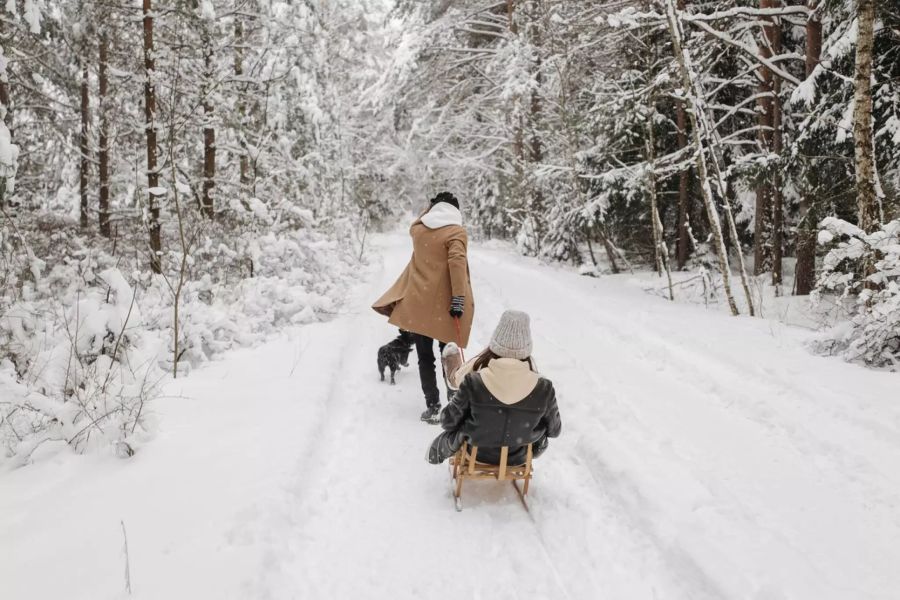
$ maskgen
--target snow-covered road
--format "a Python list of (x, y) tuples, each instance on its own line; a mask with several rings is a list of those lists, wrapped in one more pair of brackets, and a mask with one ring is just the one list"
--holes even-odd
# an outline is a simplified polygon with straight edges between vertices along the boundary
[(503, 308), (518, 308), (532, 313), (538, 366), (557, 386), (564, 433), (538, 462), (528, 517), (508, 484), (471, 483), (464, 490), (465, 511), (453, 511), (446, 468), (425, 464), (425, 448), (438, 429), (417, 421), (422, 404), (415, 367), (402, 371), (395, 387), (377, 381), (375, 351), (396, 333), (367, 306), (398, 274), (409, 254), (406, 238), (384, 235), (373, 242), (385, 261), (348, 301), (346, 314), (327, 324), (307, 326), (257, 349), (240, 351), (168, 386), (171, 397), (156, 403), (161, 434), (130, 461), (63, 454), (0, 476), (0, 584), (4, 598), (90, 599), (123, 597), (122, 522), (127, 530), (133, 598), (291, 598), (306, 599), (380, 598), (779, 599), (896, 599), (900, 572), (900, 379), (809, 354), (800, 345), (802, 332), (761, 319), (734, 318), (693, 306), (673, 305), (625, 284), (621, 278), (590, 279), (515, 256), (501, 248), (473, 247), (470, 258), (478, 314), (470, 353), (483, 345)]

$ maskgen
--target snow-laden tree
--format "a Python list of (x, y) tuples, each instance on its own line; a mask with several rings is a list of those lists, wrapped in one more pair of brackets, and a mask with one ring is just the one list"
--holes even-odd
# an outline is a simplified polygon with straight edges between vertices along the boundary
[(0, 445), (26, 458), (35, 444), (57, 439), (80, 448), (90, 439), (124, 438), (142, 430), (143, 405), (163, 373), (178, 375), (226, 348), (249, 343), (277, 327), (312, 321), (334, 312), (363, 248), (368, 221), (382, 216), (389, 201), (376, 146), (388, 121), (363, 101), (383, 70), (384, 2), (257, 0), (147, 0), (114, 4), (97, 0), (17, 1), (0, 6), (0, 115), (9, 126), (0, 125), (0, 178), (6, 184), (0, 199), (0, 379), (22, 393), (0, 399)]
[[(647, 0), (611, 3), (448, 0), (439, 2), (399, 3), (394, 13), (397, 28), (394, 59), (374, 97), (375, 105), (394, 114), (393, 128), (385, 136), (393, 184), (412, 197), (451, 185), (467, 200), (469, 218), (486, 234), (516, 239), (525, 252), (581, 262), (603, 245), (610, 269), (652, 260), (659, 254), (653, 225), (658, 214), (666, 249), (681, 267), (689, 267), (689, 253), (718, 247), (721, 269), (742, 272), (740, 255), (753, 248), (746, 269), (769, 280), (778, 294), (798, 256), (797, 293), (809, 293), (816, 264), (814, 233), (817, 223), (828, 214), (849, 218), (856, 213), (856, 157), (853, 144), (857, 10), (866, 3), (757, 1), (705, 2)], [(879, 222), (887, 221), (896, 212), (897, 10), (890, 2), (872, 3), (872, 90), (858, 92), (872, 99), (873, 178)], [(690, 106), (678, 58), (689, 54), (698, 105)], [(706, 124), (698, 137), (710, 169), (704, 177), (699, 171), (694, 123)], [(669, 7), (682, 32), (683, 53), (674, 50), (667, 13)], [(654, 148), (646, 152), (646, 123), (653, 122)], [(716, 243), (716, 220), (722, 222), (723, 244)], [(749, 296), (749, 276), (740, 276), (745, 298)], [(656, 184), (647, 186), (649, 169)]]

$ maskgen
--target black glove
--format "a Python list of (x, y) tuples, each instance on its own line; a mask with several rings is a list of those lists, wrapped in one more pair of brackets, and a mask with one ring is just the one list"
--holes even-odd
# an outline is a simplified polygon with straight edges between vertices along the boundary
[(449, 313), (452, 317), (457, 318), (462, 317), (464, 310), (464, 296), (453, 296), (451, 300), (450, 308)]

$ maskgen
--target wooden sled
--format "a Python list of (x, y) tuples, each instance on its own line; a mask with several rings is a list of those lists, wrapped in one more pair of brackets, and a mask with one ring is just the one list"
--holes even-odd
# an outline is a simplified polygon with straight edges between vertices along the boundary
[[(525, 497), (528, 492), (533, 473), (532, 467), (533, 451), (532, 444), (528, 444), (526, 454), (526, 460), (524, 464), (511, 466), (507, 464), (508, 447), (502, 447), (500, 464), (494, 465), (477, 462), (478, 447), (469, 445), (464, 441), (462, 446), (450, 460), (450, 465), (454, 486), (454, 498), (457, 512), (462, 510), (461, 493), (464, 480), (469, 479), (493, 479), (499, 481), (511, 481), (523, 505), (527, 512), (528, 508)], [(523, 486), (520, 490), (517, 481), (524, 480)]]

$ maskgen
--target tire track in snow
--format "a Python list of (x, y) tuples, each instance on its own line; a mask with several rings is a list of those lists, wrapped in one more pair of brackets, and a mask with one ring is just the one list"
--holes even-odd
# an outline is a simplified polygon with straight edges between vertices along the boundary
[[(568, 464), (552, 464), (548, 471), (557, 470), (557, 476), (549, 480), (535, 479), (538, 495), (533, 497), (531, 522), (537, 531), (548, 557), (551, 553), (538, 522), (554, 520), (552, 514), (545, 515), (540, 493), (543, 484), (549, 486), (559, 495), (578, 496), (579, 489), (568, 484), (588, 473), (592, 483), (592, 498), (605, 500), (604, 512), (614, 519), (620, 519), (626, 522), (633, 535), (639, 539), (638, 547), (649, 546), (641, 551), (645, 555), (655, 555), (663, 562), (673, 585), (664, 589), (664, 597), (670, 597), (674, 590), (680, 587), (684, 597), (695, 599), (701, 598), (718, 599), (724, 597), (724, 593), (691, 556), (681, 549), (672, 547), (663, 540), (646, 514), (648, 510), (635, 482), (622, 473), (612, 478), (609, 467), (604, 468), (603, 482), (599, 481), (593, 464), (603, 464), (600, 455), (593, 455), (591, 462), (584, 462), (576, 452), (574, 469)], [(479, 252), (477, 259), (481, 269), (473, 269), (480, 298), (490, 298), (486, 302), (479, 299), (480, 321), (485, 322), (483, 306), (488, 303), (491, 323), (496, 322), (503, 309), (510, 308), (521, 308), (523, 294), (514, 302), (500, 282), (499, 270), (518, 269), (514, 265), (494, 263)], [(589, 369), (581, 360), (551, 338), (536, 332), (535, 347), (537, 356), (548, 356), (547, 345), (555, 347), (555, 354), (566, 357), (555, 361), (576, 365), (576, 370), (587, 376)], [(527, 281), (529, 286), (534, 286), (537, 270), (531, 270), (520, 281)], [(569, 421), (565, 411), (567, 402), (575, 398), (560, 395), (564, 423)], [(614, 481), (618, 489), (625, 488), (628, 492), (622, 493), (610, 488), (609, 483)], [(540, 462), (546, 461), (556, 453), (552, 448)], [(585, 512), (598, 509), (594, 504), (581, 507)], [(563, 329), (553, 328), (558, 335), (572, 335)], [(565, 424), (563, 436), (573, 434)], [(568, 299), (574, 296), (560, 293), (557, 297)], [(556, 382), (558, 394), (560, 380), (547, 373)], [(639, 563), (654, 562), (645, 556)], [(533, 319), (542, 319), (541, 315), (532, 314)], [(565, 468), (565, 475), (557, 469), (561, 466)], [(542, 289), (557, 289), (554, 284)], [(598, 582), (598, 587), (602, 586), (602, 577)], [(564, 449), (555, 447), (557, 453)], [(591, 519), (585, 514), (585, 522)], [(559, 443), (552, 442), (551, 448)]]
[[(539, 362), (558, 385), (566, 432), (537, 463), (537, 476), (529, 496), (533, 520), (523, 512), (511, 487), (483, 482), (464, 487), (464, 513), (453, 512), (445, 469), (425, 465), (423, 451), (437, 430), (418, 423), (421, 401), (415, 364), (399, 373), (397, 387), (378, 383), (374, 374), (375, 349), (396, 333), (366, 308), (408, 257), (405, 237), (379, 238), (387, 264), (347, 305), (358, 306), (340, 328), (340, 375), (332, 378), (305, 455), (296, 458), (296, 476), (286, 483), (283, 511), (272, 520), (272, 546), (253, 597), (517, 598), (523, 597), (712, 599), (813, 593), (811, 597), (836, 598), (827, 573), (816, 572), (816, 562), (804, 556), (804, 538), (779, 530), (778, 508), (741, 495), (749, 488), (721, 479), (720, 457), (696, 454), (705, 446), (690, 444), (676, 422), (660, 423), (659, 400), (634, 399), (634, 394), (672, 394), (709, 414), (710, 424), (765, 444), (765, 456), (823, 450), (785, 424), (766, 420), (767, 406), (737, 407), (723, 400), (718, 379), (708, 385), (694, 361), (708, 361), (723, 380), (737, 377), (737, 367), (721, 364), (701, 348), (686, 356), (639, 320), (630, 328), (612, 308), (629, 310), (621, 297), (607, 307), (600, 289), (584, 289), (555, 271), (519, 266), (517, 256), (501, 257), (474, 246), (471, 257), (478, 309), (472, 348), (482, 347), (506, 302), (533, 313)], [(771, 394), (756, 373), (741, 378), (745, 393)], [(775, 560), (761, 555), (774, 547), (797, 576), (781, 574)], [(759, 583), (768, 566), (775, 584)], [(843, 596), (871, 597), (846, 588)], [(667, 363), (654, 372), (651, 362)], [(804, 581), (815, 574), (819, 582)]]
[[(577, 293), (566, 294), (567, 300), (580, 306), (582, 314), (588, 315), (593, 324), (615, 333), (617, 341), (632, 348), (632, 353), (639, 356), (648, 356), (654, 351), (663, 357), (662, 363), (674, 363), (673, 373), (680, 382), (715, 400), (725, 408), (738, 410), (757, 425), (778, 433), (791, 445), (795, 445), (799, 434), (809, 446), (797, 448), (799, 452), (813, 450), (833, 458), (840, 453), (852, 454), (852, 448), (838, 446), (818, 436), (813, 436), (809, 429), (798, 427), (788, 430), (782, 425), (767, 418), (772, 412), (767, 409), (762, 399), (775, 396), (783, 396), (786, 389), (794, 393), (793, 398), (802, 398), (814, 406), (817, 400), (811, 394), (788, 381), (779, 380), (777, 385), (763, 375), (747, 369), (726, 355), (718, 354), (702, 354), (687, 347), (674, 344), (653, 331), (643, 327), (638, 336), (624, 330), (621, 324), (621, 318), (615, 319), (605, 311), (589, 304)], [(721, 401), (719, 389), (738, 380), (752, 380), (755, 396), (761, 400), (750, 399), (750, 392), (732, 389), (730, 393), (744, 401), (733, 400), (724, 405)], [(879, 439), (900, 449), (900, 436), (891, 430), (868, 423), (864, 424), (857, 422), (859, 426), (865, 428), (868, 434), (876, 434)], [(504, 264), (503, 268), (515, 270), (546, 281), (548, 286), (559, 286), (561, 282), (542, 272), (513, 264)], [(864, 464), (865, 458), (855, 453), (856, 464), (840, 466), (856, 468), (863, 466), (873, 473), (877, 472), (873, 467)], [(718, 389), (712, 391), (696, 383), (713, 380)], [(766, 414), (760, 415), (756, 407), (762, 407)], [(715, 367), (699, 368), (701, 364)], [(845, 474), (845, 469), (839, 469), (840, 474)]]
[[(303, 475), (303, 479), (284, 490), (285, 496), (278, 512), (270, 516), (268, 530), (282, 533), (269, 536), (269, 548), (254, 580), (245, 586), (254, 597), (278, 599), (286, 597), (286, 590), (292, 588), (295, 575), (285, 566), (297, 555), (297, 545), (292, 535), (302, 531), (304, 520), (317, 512), (313, 505), (319, 499), (312, 495), (318, 490), (315, 486), (301, 483), (322, 482), (324, 463), (321, 456), (329, 444), (328, 435), (334, 433), (346, 407), (339, 396), (340, 374), (357, 366), (348, 364), (348, 350), (353, 347), (356, 332), (353, 326), (359, 319), (359, 313), (353, 305), (350, 313), (340, 316), (347, 322), (341, 327), (339, 339), (333, 341), (340, 345), (334, 361), (321, 367), (332, 374), (322, 396), (314, 398), (318, 409), (314, 413), (315, 421), (314, 425), (306, 424), (305, 431), (318, 430), (318, 435), (311, 436), (306, 442), (298, 456), (294, 457), (294, 472)], [(302, 346), (295, 347), (295, 356), (292, 368), (292, 374), (307, 353), (318, 351), (307, 339)], [(358, 285), (351, 294), (348, 306), (354, 304), (353, 300), (371, 292), (374, 286), (372, 280)], [(298, 401), (309, 402), (310, 398), (302, 388), (298, 395)], [(383, 270), (383, 264), (381, 269), (371, 277), (375, 281)]]
[[(681, 398), (692, 397), (693, 404), (715, 410), (715, 419), (740, 423), (734, 418), (742, 418), (789, 450), (798, 468), (800, 456), (816, 456), (814, 467), (830, 487), (822, 493), (845, 489), (847, 480), (851, 480), (858, 498), (856, 506), (869, 506), (871, 498), (879, 500), (881, 510), (898, 502), (895, 494), (885, 495), (885, 490), (895, 489), (884, 473), (867, 463), (863, 455), (815, 434), (805, 419), (767, 403), (768, 397), (781, 397), (782, 389), (764, 374), (741, 369), (732, 357), (689, 349), (662, 338), (658, 332), (631, 318), (630, 307), (618, 302), (615, 315), (604, 304), (603, 290), (597, 288), (595, 296), (565, 281), (566, 274), (549, 272), (498, 259), (489, 254), (481, 259), (500, 275), (506, 291), (523, 287), (546, 297), (552, 289), (558, 305), (554, 307), (557, 312), (578, 314), (583, 322), (581, 332), (595, 330), (613, 334), (613, 340), (601, 338), (595, 343), (608, 349), (589, 353), (626, 366), (628, 357), (635, 357), (648, 366), (649, 380), (669, 381), (693, 391), (692, 395), (675, 395)], [(743, 520), (743, 529), (762, 531), (767, 536), (777, 539), (782, 547), (791, 549), (793, 559), (806, 564), (809, 578), (828, 582), (827, 590), (832, 592), (843, 587), (838, 574), (822, 568), (821, 563), (814, 561), (809, 543), (811, 524), (807, 525), (806, 544), (793, 529), (784, 530), (785, 521), (769, 521), (770, 513), (779, 513), (777, 504), (749, 504), (728, 481), (721, 481), (695, 458), (692, 472), (684, 473), (705, 489), (716, 511), (727, 510), (730, 525)], [(591, 379), (593, 388), (603, 395), (604, 386), (590, 365), (558, 344), (557, 353), (568, 355), (568, 360)], [(627, 405), (620, 412), (628, 414), (636, 429), (649, 429), (641, 417)], [(733, 391), (730, 403), (723, 399), (726, 381), (742, 383), (743, 388)], [(846, 436), (845, 421), (829, 412), (828, 423)], [(710, 559), (720, 543), (701, 550), (691, 562)], [(816, 402), (810, 393), (804, 392), (801, 413)], [(804, 493), (824, 486), (807, 476)], [(876, 579), (876, 574), (863, 566), (861, 580)], [(690, 464), (690, 455), (682, 457), (674, 466), (682, 469)], [(623, 389), (643, 387), (645, 383), (628, 382)], [(821, 415), (809, 414), (809, 423), (821, 422)], [(564, 322), (551, 324), (558, 333), (566, 326)], [(883, 475), (881, 484), (875, 487), (867, 483)], [(858, 441), (871, 453), (872, 448), (864, 437)], [(742, 577), (746, 576), (739, 564), (732, 569)], [(767, 494), (778, 497), (778, 489), (768, 489)], [(897, 516), (881, 515), (885, 518), (897, 523)], [(733, 507), (741, 506), (741, 513), (733, 515)], [(779, 452), (766, 449), (770, 456), (777, 457)], [(853, 426), (859, 428), (862, 422), (853, 419)], [(657, 365), (665, 372), (657, 373), (652, 368)], [(799, 388), (791, 383), (786, 388), (791, 391)], [(613, 371), (612, 380), (622, 383)], [(613, 393), (616, 404), (624, 404)], [(595, 458), (602, 462), (602, 455), (595, 453)], [(701, 479), (696, 479), (698, 466)]]
[[(377, 347), (396, 332), (368, 310), (368, 305), (409, 254), (404, 244), (402, 250), (388, 248), (389, 273), (383, 269), (351, 302), (358, 307), (348, 318), (339, 368), (325, 399), (327, 409), (319, 424), (321, 435), (310, 446), (309, 454), (298, 461), (298, 478), (284, 490), (290, 504), (276, 521), (283, 528), (263, 569), (258, 593), (272, 598), (291, 597), (472, 597), (519, 598), (528, 590), (540, 597), (565, 595), (558, 573), (529, 570), (539, 538), (523, 526), (527, 519), (519, 506), (476, 506), (458, 516), (446, 489), (446, 470), (424, 463), (425, 447), (438, 430), (418, 422), (421, 401), (413, 355), (411, 368), (400, 372), (397, 387), (377, 382), (373, 360)], [(442, 565), (449, 560), (467, 572), (481, 572), (485, 562), (492, 565), (491, 581), (467, 580)], [(472, 544), (486, 554), (456, 557)], [(432, 547), (438, 541), (452, 544), (452, 548)]]
[[(493, 324), (498, 320), (505, 302), (497, 302), (497, 298), (505, 300), (505, 296), (493, 284), (485, 282), (480, 274), (475, 273), (473, 277), (473, 288), (478, 290), (477, 299), (477, 320), (482, 330), (488, 333)], [(525, 513), (528, 523), (533, 530), (536, 539), (539, 543), (544, 562), (553, 575), (560, 590), (565, 598), (572, 598), (565, 583), (565, 579), (562, 575), (556, 561), (551, 553), (542, 530), (533, 512), (531, 499), (534, 498), (535, 488), (538, 484), (533, 482), (534, 486), (530, 489), (531, 494), (528, 498), (529, 508)], [(470, 353), (480, 351), (481, 346), (474, 345), (475, 336), (470, 344)], [(492, 294), (484, 294), (483, 289), (491, 290)], [(485, 317), (485, 312), (489, 313), (491, 317)]]

